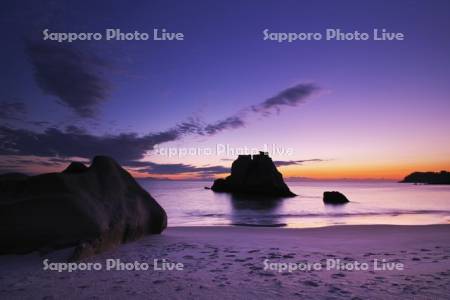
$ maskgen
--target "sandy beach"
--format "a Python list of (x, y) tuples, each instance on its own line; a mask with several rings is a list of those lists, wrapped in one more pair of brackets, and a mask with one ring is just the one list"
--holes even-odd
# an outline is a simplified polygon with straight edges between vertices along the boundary
[[(69, 271), (44, 270), (43, 259), (48, 259), (47, 263), (63, 262), (68, 251), (61, 250), (41, 256), (37, 253), (21, 256), (0, 256), (0, 298), (5, 299), (113, 299), (134, 298), (167, 299), (210, 299), (220, 294), (220, 299), (273, 299), (277, 298), (334, 299), (448, 299), (450, 292), (450, 225), (407, 226), (369, 225), (365, 226), (339, 226), (303, 229), (237, 227), (181, 227), (169, 228), (161, 235), (152, 235), (80, 262), (95, 264), (102, 269), (87, 271)], [(107, 270), (107, 259), (114, 259), (124, 263), (150, 264), (149, 270), (114, 270)], [(154, 270), (176, 264), (184, 270)], [(347, 270), (351, 266), (368, 266), (367, 270)], [(403, 266), (403, 270), (385, 270), (395, 266)], [(284, 264), (292, 269), (281, 269)], [(304, 269), (309, 264), (316, 268)]]

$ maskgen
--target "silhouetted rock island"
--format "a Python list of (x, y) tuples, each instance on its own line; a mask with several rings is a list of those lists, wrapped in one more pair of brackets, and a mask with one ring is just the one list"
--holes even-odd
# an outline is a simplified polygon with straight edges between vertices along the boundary
[(237, 159), (233, 162), (231, 170), (231, 175), (223, 179), (216, 179), (211, 189), (216, 192), (223, 192), (261, 195), (273, 197), (292, 197), (296, 195), (290, 191), (283, 179), (282, 175), (277, 169), (271, 158), (265, 152), (261, 152), (257, 155), (239, 155)]
[(323, 202), (326, 204), (344, 204), (350, 202), (345, 195), (337, 191), (325, 191), (323, 195)]
[(442, 172), (416, 172), (412, 173), (404, 178), (401, 182), (404, 183), (413, 183), (434, 184), (450, 184), (450, 172), (444, 171), (440, 171)]
[(125, 242), (134, 240), (147, 234), (159, 234), (166, 228), (167, 218), (165, 211), (134, 179), (130, 174), (109, 157), (98, 156), (93, 159), (91, 166), (87, 167), (80, 163), (73, 163), (61, 173), (52, 173), (35, 176), (13, 175), (15, 176), (0, 176), (0, 236), (1, 246), (0, 254), (15, 253), (25, 253), (37, 250), (75, 246), (72, 259), (79, 259), (99, 252)]

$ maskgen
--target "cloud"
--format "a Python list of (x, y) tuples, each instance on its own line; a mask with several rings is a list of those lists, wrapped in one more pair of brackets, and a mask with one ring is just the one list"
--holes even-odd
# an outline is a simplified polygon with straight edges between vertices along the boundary
[(29, 124), (39, 127), (45, 127), (51, 124), (49, 123), (51, 122), (45, 121), (28, 121)]
[(52, 156), (67, 157), (74, 157), (91, 158), (96, 155), (109, 155), (122, 162), (141, 159), (147, 150), (152, 150), (155, 145), (166, 142), (175, 140), (179, 138), (177, 130), (171, 130), (139, 136), (134, 133), (124, 133), (116, 135), (95, 136), (88, 133), (82, 129), (72, 126), (63, 131), (56, 128), (49, 128), (42, 132), (36, 132), (24, 129), (16, 129), (0, 126), (0, 155), (30, 155), (52, 157)]
[(301, 83), (280, 92), (277, 95), (267, 99), (260, 103), (243, 109), (235, 114), (211, 124), (204, 124), (198, 119), (191, 119), (181, 124), (179, 128), (186, 132), (195, 133), (202, 135), (212, 135), (228, 129), (234, 129), (245, 126), (246, 122), (246, 117), (250, 114), (261, 114), (265, 116), (269, 115), (273, 110), (279, 112), (281, 106), (296, 106), (301, 103), (304, 103), (307, 98), (321, 89), (313, 84), (307, 84)]
[[(328, 159), (305, 159), (303, 160), (297, 160), (279, 161), (273, 161), (276, 167), (288, 166), (293, 165), (303, 165), (304, 163), (317, 162), (321, 162), (328, 161)], [(220, 160), (222, 161), (226, 161), (228, 162), (230, 161), (232, 162), (236, 159), (224, 158)]]
[(139, 172), (144, 172), (153, 175), (181, 174), (190, 173), (196, 173), (203, 176), (217, 174), (227, 173), (231, 170), (227, 167), (216, 165), (218, 166), (208, 166), (198, 167), (191, 165), (178, 163), (174, 164), (161, 164), (150, 162), (134, 161), (136, 162), (130, 162), (125, 166), (130, 167), (138, 167)]
[[(207, 124), (198, 119), (191, 118), (164, 131), (142, 135), (135, 133), (128, 133), (100, 135), (94, 135), (79, 127), (69, 126), (64, 129), (50, 127), (41, 132), (0, 126), (0, 155), (30, 155), (44, 157), (77, 157), (89, 159), (96, 155), (109, 155), (125, 165), (130, 165), (142, 159), (148, 151), (153, 150), (155, 145), (178, 140), (186, 135), (195, 135), (208, 136), (216, 134), (222, 131), (241, 127), (245, 125), (245, 118), (247, 113), (265, 113), (284, 105), (294, 106), (302, 102), (317, 89), (314, 85), (300, 84), (287, 89), (257, 105), (245, 109), (235, 114), (218, 121)], [(155, 165), (147, 167), (154, 172), (162, 172), (169, 169), (183, 171), (193, 170), (194, 166), (180, 164), (171, 166), (161, 166)], [(95, 97), (87, 98), (91, 100), (88, 106), (77, 106), (80, 112), (90, 108), (99, 100)], [(194, 172), (220, 172), (225, 171), (216, 166), (216, 170), (212, 167), (206, 167)], [(281, 165), (299, 164), (307, 161), (291, 161), (289, 162), (277, 162)], [(36, 76), (45, 78), (60, 71), (49, 71), (50, 75), (41, 74)], [(67, 92), (63, 92), (63, 97), (70, 94), (71, 100), (73, 95)], [(65, 82), (55, 84), (55, 90), (58, 85), (64, 86)], [(74, 94), (82, 94), (84, 90), (82, 90)], [(44, 63), (50, 60), (43, 58)], [(77, 71), (83, 73), (83, 68)], [(71, 55), (66, 53), (63, 57)], [(50, 90), (54, 87), (46, 87)], [(94, 84), (93, 89), (98, 86)]]
[(215, 134), (224, 130), (238, 128), (244, 126), (245, 122), (244, 121), (241, 117), (237, 116), (232, 116), (222, 120), (208, 125), (204, 127), (204, 130), (206, 134), (211, 135)]
[(304, 160), (299, 160), (281, 161), (274, 161), (274, 163), (277, 167), (295, 165), (303, 165), (304, 163), (313, 162), (322, 162), (327, 160), (321, 159), (306, 159)]
[(175, 129), (182, 135), (187, 134), (195, 134), (203, 136), (213, 135), (225, 130), (238, 128), (244, 126), (245, 122), (242, 117), (236, 116), (231, 116), (221, 120), (217, 121), (213, 123), (207, 124), (203, 122), (198, 118), (191, 118), (177, 125)]
[(68, 45), (41, 41), (37, 42), (26, 41), (26, 53), (33, 67), (33, 74), (36, 82), (44, 93), (55, 96), (59, 99), (59, 102), (71, 108), (75, 113), (84, 118), (90, 118), (95, 116), (98, 105), (105, 100), (108, 94), (109, 86), (107, 82), (98, 74), (97, 70), (103, 68), (106, 64), (97, 58), (75, 49)]
[(203, 135), (213, 135), (225, 130), (239, 128), (245, 126), (248, 115), (255, 114), (261, 114), (264, 116), (268, 116), (274, 110), (279, 112), (281, 106), (296, 106), (299, 104), (304, 103), (307, 98), (320, 90), (319, 87), (313, 84), (306, 84), (302, 83), (281, 91), (277, 95), (267, 99), (258, 104), (247, 107), (232, 115), (216, 122), (209, 124), (205, 124), (198, 118), (191, 118), (177, 126), (177, 128), (182, 134), (187, 133)]
[[(126, 167), (135, 168), (137, 171), (146, 173), (150, 175), (161, 175), (178, 174), (195, 173), (202, 177), (207, 177), (211, 175), (229, 173), (231, 168), (218, 165), (214, 166), (205, 166), (199, 167), (191, 165), (179, 163), (171, 164), (160, 164), (152, 162), (140, 161), (133, 161), (126, 164)], [(323, 159), (306, 159), (304, 160), (278, 161), (273, 161), (277, 167), (283, 166), (294, 165), (301, 165), (305, 163), (314, 162), (319, 162), (326, 161)], [(221, 159), (224, 161), (226, 159)]]
[(296, 106), (299, 104), (304, 103), (307, 98), (315, 93), (320, 90), (318, 86), (311, 84), (300, 83), (292, 87), (286, 89), (278, 93), (277, 95), (267, 99), (260, 104), (251, 106), (251, 110), (258, 113), (270, 113), (271, 110), (275, 110), (279, 112), (281, 106)]
[(192, 134), (203, 135), (205, 134), (204, 129), (205, 126), (203, 122), (198, 118), (187, 118), (189, 119), (183, 122), (182, 122), (176, 126), (176, 131), (178, 132), (182, 135), (187, 134)]
[(75, 161), (79, 161), (85, 163), (90, 161), (86, 159), (82, 159), (74, 157), (69, 158), (51, 157), (43, 157), (24, 155), (8, 155), (6, 156), (1, 156), (0, 170), (0, 174), (12, 172), (17, 172), (24, 173), (30, 175), (35, 175), (39, 173), (40, 167), (47, 167), (51, 170), (61, 170), (65, 169), (70, 162)]
[(0, 119), (7, 120), (15, 120), (19, 119), (22, 115), (26, 114), (26, 107), (24, 103), (19, 101), (15, 102), (9, 102), (3, 101), (5, 102), (0, 102)]
[[(130, 160), (122, 163), (125, 168), (133, 169), (141, 174), (152, 175), (164, 175), (185, 174), (193, 174), (197, 177), (206, 178), (212, 178), (212, 175), (218, 174), (229, 173), (230, 169), (226, 167), (218, 165), (210, 166), (195, 166), (187, 164), (178, 163), (172, 164), (160, 164), (155, 162)], [(25, 172), (33, 175), (33, 172), (27, 172), (23, 167), (32, 165), (34, 166), (53, 167), (61, 170), (65, 169), (70, 162), (75, 161), (79, 161), (85, 164), (89, 164), (89, 160), (72, 157), (62, 158), (64, 157), (40, 157), (29, 155), (10, 155), (2, 157), (0, 172), (0, 174), (11, 172)], [(158, 178), (162, 178), (159, 176), (155, 177)]]

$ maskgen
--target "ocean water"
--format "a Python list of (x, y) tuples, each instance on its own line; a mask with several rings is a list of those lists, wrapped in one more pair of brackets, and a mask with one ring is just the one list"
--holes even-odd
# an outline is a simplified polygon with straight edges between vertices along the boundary
[[(291, 190), (299, 196), (269, 201), (260, 198), (252, 199), (242, 196), (234, 196), (224, 193), (216, 193), (203, 187), (210, 186), (212, 182), (186, 181), (157, 181), (141, 180), (140, 184), (163, 206), (168, 215), (169, 226), (217, 226), (238, 225), (261, 226), (278, 226), (299, 228), (349, 224), (387, 224), (410, 225), (437, 224), (450, 223), (450, 186), (417, 185), (385, 182), (286, 182)], [(322, 201), (322, 192), (336, 190), (345, 194), (351, 202), (340, 206), (325, 205)]]

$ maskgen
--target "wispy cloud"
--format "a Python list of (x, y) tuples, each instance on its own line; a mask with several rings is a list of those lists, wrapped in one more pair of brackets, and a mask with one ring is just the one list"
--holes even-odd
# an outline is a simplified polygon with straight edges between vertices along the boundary
[[(282, 105), (294, 106), (305, 101), (307, 97), (313, 94), (319, 88), (308, 84), (300, 84), (287, 89), (272, 97), (256, 105), (245, 108), (237, 113), (216, 122), (206, 124), (197, 119), (190, 119), (164, 131), (142, 135), (135, 133), (124, 133), (112, 135), (94, 135), (81, 128), (74, 126), (69, 126), (64, 129), (50, 127), (41, 132), (32, 131), (27, 129), (12, 128), (5, 126), (0, 126), (0, 155), (31, 155), (45, 157), (72, 157), (91, 158), (96, 155), (109, 155), (126, 165), (142, 159), (148, 151), (153, 150), (155, 145), (177, 140), (187, 135), (194, 135), (209, 136), (227, 130), (245, 126), (247, 114), (257, 114), (279, 109)], [(38, 71), (37, 77), (43, 82), (44, 89), (57, 94), (82, 115), (90, 115), (92, 109), (103, 97), (103, 85), (100, 80), (86, 89), (80, 87), (77, 92), (69, 93), (60, 89), (67, 83), (65, 79), (57, 83), (46, 82), (61, 71), (57, 66), (55, 71)], [(174, 166), (164, 166), (153, 165), (152, 172), (161, 172), (169, 169), (181, 171), (196, 168), (192, 166), (179, 164)], [(91, 77), (90, 73), (84, 69), (72, 66), (73, 62), (69, 62), (69, 68), (80, 74), (77, 85)], [(75, 95), (86, 95), (89, 100), (81, 104), (75, 104)], [(42, 58), (42, 64), (38, 69), (46, 69), (49, 58)], [(216, 168), (197, 170), (201, 172), (224, 171), (216, 166)], [(62, 57), (71, 57), (72, 53), (66, 53), (64, 49)], [(35, 48), (35, 53), (40, 53)], [(302, 162), (296, 160), (297, 164)], [(57, 51), (55, 55), (61, 53)], [(148, 166), (150, 171), (152, 166)]]
[(134, 162), (130, 162), (125, 166), (129, 167), (133, 167), (142, 172), (152, 175), (159, 175), (178, 174), (195, 173), (202, 176), (212, 175), (216, 174), (229, 173), (229, 168), (219, 165), (213, 166), (199, 166), (201, 167), (191, 165), (178, 163), (172, 164), (161, 164), (152, 162), (136, 161)]
[(16, 120), (22, 117), (26, 112), (26, 107), (24, 103), (20, 101), (9, 102), (3, 101), (4, 102), (0, 102), (0, 119), (3, 120)]
[(277, 167), (295, 165), (302, 165), (305, 163), (315, 162), (319, 162), (328, 161), (324, 159), (306, 159), (304, 160), (297, 160), (279, 161), (274, 161), (274, 163)]
[(273, 111), (279, 113), (283, 106), (287, 106), (294, 107), (305, 102), (307, 98), (311, 96), (320, 90), (320, 88), (314, 84), (308, 83), (301, 83), (283, 90), (276, 95), (265, 100), (260, 103), (242, 109), (236, 113), (216, 122), (209, 124), (205, 124), (198, 118), (192, 118), (182, 123), (178, 126), (178, 130), (183, 133), (193, 133), (201, 135), (212, 135), (228, 129), (234, 129), (245, 126), (248, 117), (254, 114), (266, 116), (270, 115)]
[(42, 132), (36, 132), (24, 129), (16, 129), (0, 126), (0, 155), (30, 155), (52, 157), (50, 156), (91, 158), (96, 155), (109, 155), (122, 162), (141, 159), (147, 151), (153, 149), (154, 145), (178, 139), (178, 132), (171, 130), (139, 136), (134, 133), (125, 133), (117, 135), (112, 135), (98, 136), (90, 134), (79, 128), (72, 126), (67, 128), (64, 131), (56, 128), (49, 128)]
[(301, 83), (284, 90), (272, 97), (267, 99), (260, 104), (251, 106), (251, 110), (258, 113), (269, 113), (274, 110), (279, 113), (281, 107), (286, 106), (296, 106), (302, 103), (304, 103), (307, 98), (315, 93), (320, 90), (319, 87), (314, 84), (308, 83), (309, 84)]
[(224, 130), (238, 128), (244, 126), (245, 123), (241, 117), (237, 116), (232, 116), (225, 119), (205, 126), (204, 130), (206, 134), (211, 135), (215, 134)]

